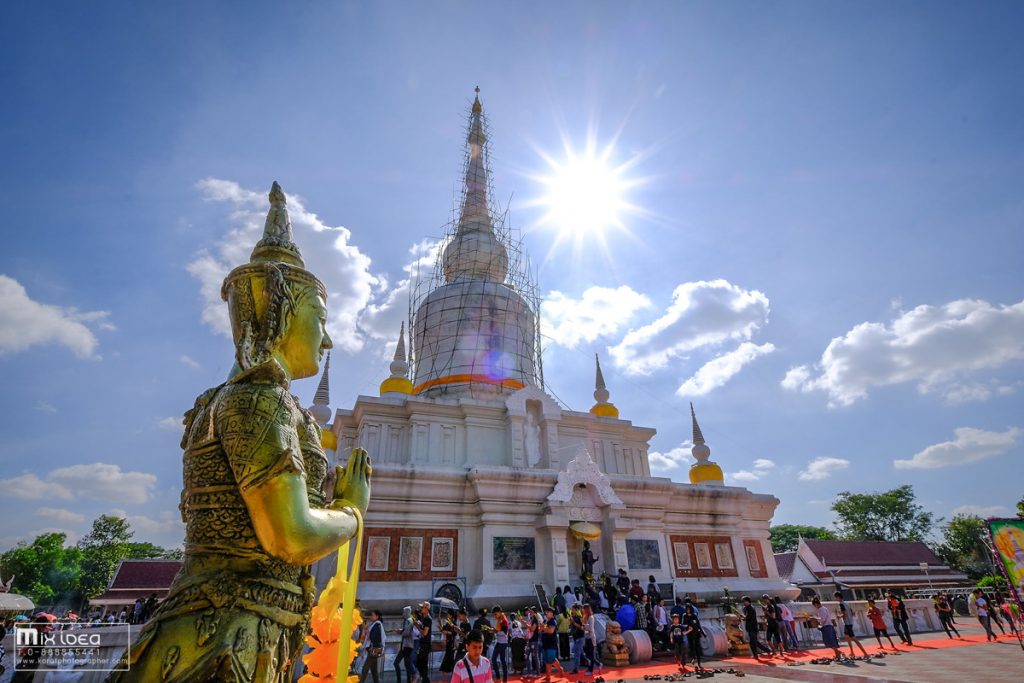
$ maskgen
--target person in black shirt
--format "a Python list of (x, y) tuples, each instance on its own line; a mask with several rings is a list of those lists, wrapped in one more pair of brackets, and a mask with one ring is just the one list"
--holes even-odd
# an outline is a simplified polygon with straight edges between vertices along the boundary
[(630, 590), (631, 582), (629, 577), (624, 569), (619, 569), (617, 579), (617, 587), (620, 593), (624, 595)]
[(362, 667), (359, 682), (365, 683), (368, 673), (372, 676), (374, 683), (380, 683), (378, 668), (378, 663), (384, 656), (384, 627), (381, 620), (382, 616), (379, 610), (375, 609), (370, 612), (371, 620), (366, 641), (367, 655)]
[(759, 652), (766, 651), (771, 655), (771, 649), (762, 644), (758, 640), (758, 622), (756, 609), (752, 606), (750, 597), (745, 595), (742, 599), (742, 613), (744, 620), (745, 629), (747, 634), (752, 656), (755, 660), (759, 660)]
[(459, 631), (458, 646), (456, 651), (455, 662), (461, 659), (466, 655), (465, 639), (473, 628), (468, 619), (467, 613), (463, 608), (458, 611), (457, 627)]
[(440, 630), (444, 638), (445, 650), (439, 669), (441, 673), (450, 678), (452, 672), (456, 661), (456, 650), (458, 646), (460, 638), (459, 637), (460, 631), (455, 622), (452, 613), (448, 612), (439, 618), (440, 624)]
[(554, 609), (550, 606), (545, 609), (545, 619), (541, 628), (540, 643), (545, 669), (545, 682), (550, 683), (553, 669), (557, 667), (560, 673), (564, 676), (565, 672), (557, 657), (558, 651), (557, 621), (554, 614)]
[(673, 614), (668, 636), (670, 644), (674, 653), (680, 671), (685, 672), (686, 652), (688, 641), (685, 627), (682, 625), (680, 615)]
[(604, 583), (603, 590), (608, 606), (608, 613), (614, 615), (618, 602), (619, 591), (612, 582), (612, 578), (606, 575)]
[(493, 630), (487, 616), (488, 612), (487, 608), (480, 608), (478, 617), (472, 625), (472, 629), (480, 631), (484, 634), (484, 653), (488, 652), (491, 643), (493, 639)]
[(417, 620), (417, 627), (420, 632), (420, 642), (419, 649), (416, 656), (416, 666), (419, 676), (419, 683), (430, 683), (429, 661), (432, 649), (432, 619), (430, 616), (430, 606), (428, 602), (422, 602), (419, 606), (419, 612)]
[(913, 645), (912, 638), (909, 631), (909, 616), (903, 600), (891, 590), (887, 592), (887, 601), (895, 629), (902, 642), (908, 645)]
[(780, 657), (785, 654), (785, 650), (783, 646), (780, 626), (781, 616), (779, 609), (771, 600), (770, 596), (766, 594), (762, 596), (761, 603), (766, 624), (766, 639), (773, 655), (777, 653)]
[(694, 662), (695, 670), (702, 670), (701, 651), (702, 653), (700, 639), (703, 634), (703, 630), (697, 615), (695, 609), (692, 605), (687, 605), (683, 620), (683, 625), (688, 641), (690, 658)]

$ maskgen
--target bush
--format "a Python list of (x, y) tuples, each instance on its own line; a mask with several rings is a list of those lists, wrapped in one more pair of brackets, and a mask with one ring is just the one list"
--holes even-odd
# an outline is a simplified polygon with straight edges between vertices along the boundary
[(979, 580), (977, 584), (978, 587), (986, 588), (990, 587), (1002, 590), (1007, 590), (1007, 583), (1004, 577), (1000, 575), (986, 575)]

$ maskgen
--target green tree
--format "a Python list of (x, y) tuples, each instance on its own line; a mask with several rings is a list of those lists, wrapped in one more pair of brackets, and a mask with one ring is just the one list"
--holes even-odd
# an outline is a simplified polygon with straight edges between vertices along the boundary
[(126, 557), (130, 559), (148, 559), (152, 558), (165, 559), (181, 559), (183, 555), (181, 548), (175, 548), (169, 550), (148, 542), (133, 542), (128, 544), (128, 553)]
[(111, 580), (119, 562), (129, 555), (130, 543), (133, 533), (127, 520), (113, 515), (102, 515), (93, 521), (92, 530), (78, 542), (78, 546), (82, 553), (82, 567), (81, 588), (86, 598), (93, 598), (103, 593)]
[(957, 514), (949, 523), (942, 527), (943, 541), (937, 548), (938, 554), (949, 566), (968, 575), (973, 581), (985, 575), (996, 571), (991, 559), (991, 555), (985, 540), (987, 529), (984, 520), (978, 516)]
[(81, 552), (81, 589), (86, 598), (93, 598), (103, 593), (111, 580), (120, 561), (124, 559), (140, 559), (168, 557), (174, 553), (148, 542), (135, 542), (131, 540), (134, 534), (127, 519), (111, 515), (102, 515), (93, 522), (91, 531), (79, 541), (78, 547)]
[(1018, 517), (1024, 518), (1024, 497), (1017, 504), (1017, 513)]
[(65, 548), (66, 535), (62, 533), (48, 533), (36, 537), (31, 544), (22, 543), (0, 555), (0, 574), (8, 581), (13, 574), (12, 591), (27, 595), (38, 605), (48, 605), (60, 602), (77, 602), (80, 596), (79, 591), (81, 553), (76, 547)]
[(837, 538), (835, 533), (823, 527), (787, 524), (781, 524), (770, 527), (770, 542), (774, 553), (792, 552), (797, 550), (799, 538), (823, 540), (833, 540)]
[(858, 494), (845, 491), (838, 495), (831, 508), (837, 515), (836, 525), (842, 538), (848, 540), (887, 541), (921, 541), (930, 533), (935, 523), (934, 516), (916, 503), (912, 487), (905, 485), (894, 489), (878, 493)]

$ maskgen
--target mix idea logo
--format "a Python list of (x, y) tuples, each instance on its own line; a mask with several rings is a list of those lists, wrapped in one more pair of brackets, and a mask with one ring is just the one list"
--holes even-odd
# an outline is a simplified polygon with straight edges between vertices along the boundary
[(13, 662), (15, 671), (71, 670), (78, 671), (110, 671), (127, 670), (130, 656), (131, 626), (127, 624), (108, 625), (69, 629), (62, 628), (63, 624), (46, 621), (15, 624), (14, 632), (14, 648)]

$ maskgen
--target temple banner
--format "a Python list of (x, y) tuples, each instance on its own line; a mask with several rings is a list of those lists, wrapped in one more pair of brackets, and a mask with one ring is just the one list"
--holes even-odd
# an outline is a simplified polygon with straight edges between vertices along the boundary
[(1007, 579), (1016, 593), (1019, 602), (1024, 592), (1024, 519), (990, 519), (988, 523), (994, 547)]

